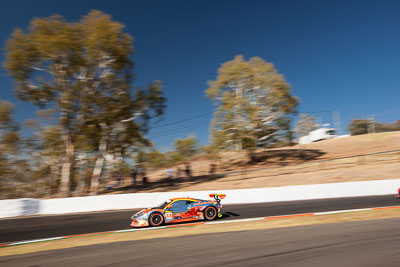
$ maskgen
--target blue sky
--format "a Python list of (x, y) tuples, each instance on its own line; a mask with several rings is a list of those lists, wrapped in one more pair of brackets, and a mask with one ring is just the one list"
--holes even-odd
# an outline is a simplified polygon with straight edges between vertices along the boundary
[[(113, 19), (126, 25), (126, 31), (133, 36), (136, 53), (133, 58), (136, 64), (136, 79), (133, 86), (145, 85), (154, 80), (161, 80), (164, 85), (164, 93), (168, 100), (165, 117), (159, 124), (163, 125), (193, 117), (198, 118), (164, 127), (154, 128), (149, 135), (160, 149), (170, 148), (174, 140), (194, 132), (203, 145), (207, 143), (211, 113), (214, 107), (204, 95), (208, 80), (216, 79), (218, 67), (240, 53), (247, 58), (257, 56), (273, 63), (291, 85), (293, 94), (300, 99), (299, 112), (314, 112), (336, 110), (340, 111), (343, 134), (351, 119), (375, 114), (378, 121), (391, 122), (400, 119), (400, 74), (400, 1), (328, 1), (296, 1), (124, 1), (49, 1), (45, 0), (29, 1), (5, 0), (0, 11), (0, 43), (2, 47), (14, 28), (18, 27), (26, 29), (32, 18), (59, 14), (70, 20), (76, 20), (93, 8), (112, 15)], [(13, 102), (16, 106), (16, 118), (20, 121), (31, 118), (35, 108), (28, 103), (19, 101), (14, 97), (12, 79), (0, 69), (0, 98)], [(332, 123), (331, 113), (316, 113), (324, 123)], [(5, 60), (2, 52), (0, 60)]]

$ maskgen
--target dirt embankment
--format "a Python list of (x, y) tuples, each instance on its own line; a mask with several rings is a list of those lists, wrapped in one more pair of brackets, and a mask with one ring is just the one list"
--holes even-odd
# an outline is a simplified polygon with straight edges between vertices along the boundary
[[(161, 169), (149, 173), (150, 183), (144, 186), (140, 185), (130, 189), (128, 180), (125, 190), (118, 190), (109, 193), (126, 192), (179, 191), (232, 189), (246, 188), (269, 187), (339, 182), (387, 179), (400, 178), (400, 152), (396, 152), (358, 157), (353, 156), (395, 150), (400, 150), (400, 132), (381, 133), (346, 137), (333, 139), (300, 146), (285, 147), (272, 149), (258, 150), (250, 154), (245, 151), (237, 151), (224, 152), (220, 154), (220, 160), (210, 161), (203, 156), (192, 159), (190, 163), (193, 176), (192, 179), (186, 179), (182, 170), (181, 177), (174, 177), (172, 183), (165, 182), (165, 170)], [(216, 172), (210, 176), (209, 170), (212, 163), (216, 164)], [(184, 169), (184, 164), (174, 166), (175, 169), (179, 168)], [(350, 156), (351, 158), (337, 159)]]

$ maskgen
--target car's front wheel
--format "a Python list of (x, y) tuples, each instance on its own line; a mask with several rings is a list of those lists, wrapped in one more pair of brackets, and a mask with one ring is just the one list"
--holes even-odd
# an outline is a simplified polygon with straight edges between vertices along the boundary
[(152, 226), (159, 226), (163, 224), (164, 220), (163, 216), (159, 213), (154, 213), (150, 215), (149, 220), (149, 224)]
[(217, 216), (217, 212), (216, 208), (209, 206), (211, 207), (207, 207), (204, 211), (204, 216), (205, 220), (206, 220), (210, 221), (215, 219)]

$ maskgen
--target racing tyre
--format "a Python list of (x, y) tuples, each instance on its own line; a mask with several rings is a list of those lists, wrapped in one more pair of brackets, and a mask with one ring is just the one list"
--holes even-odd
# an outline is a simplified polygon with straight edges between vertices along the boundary
[(216, 208), (212, 207), (207, 207), (204, 211), (204, 219), (209, 221), (214, 220), (217, 216), (217, 212)]
[(163, 216), (159, 213), (154, 213), (150, 215), (149, 220), (149, 224), (152, 226), (159, 226), (163, 224), (164, 220)]

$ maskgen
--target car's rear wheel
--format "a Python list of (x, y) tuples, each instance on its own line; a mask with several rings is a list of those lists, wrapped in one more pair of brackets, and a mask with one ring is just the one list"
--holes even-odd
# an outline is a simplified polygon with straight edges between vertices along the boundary
[(217, 212), (216, 208), (212, 207), (207, 207), (204, 211), (204, 219), (209, 221), (214, 220), (217, 216)]
[(163, 224), (164, 220), (163, 216), (159, 213), (154, 213), (150, 215), (149, 220), (149, 224), (152, 226), (159, 226)]

